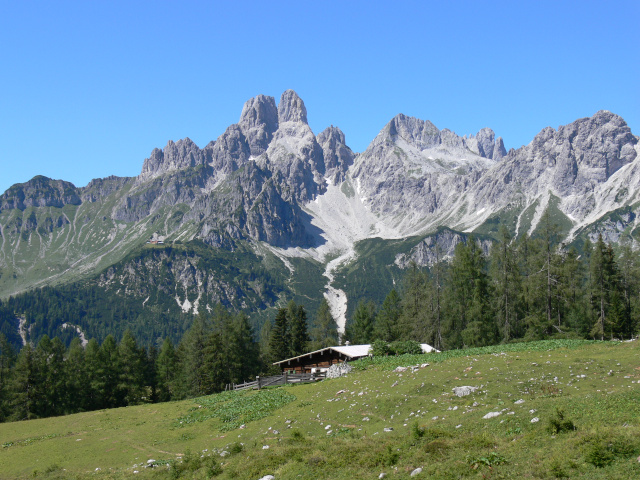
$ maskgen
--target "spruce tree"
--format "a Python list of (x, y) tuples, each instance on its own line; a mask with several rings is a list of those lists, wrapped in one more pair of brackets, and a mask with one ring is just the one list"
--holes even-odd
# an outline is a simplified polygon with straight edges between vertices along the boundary
[(28, 342), (20, 351), (17, 357), (16, 363), (12, 373), (10, 388), (11, 394), (10, 404), (11, 412), (11, 420), (25, 420), (37, 418), (37, 407), (40, 393), (38, 390), (38, 375), (36, 369), (36, 360), (34, 350)]
[(351, 323), (347, 326), (346, 333), (346, 339), (350, 341), (353, 344), (367, 344), (373, 341), (373, 330), (376, 311), (375, 304), (370, 301), (360, 300), (354, 313)]
[(494, 310), (501, 333), (500, 337), (503, 342), (508, 342), (513, 338), (521, 335), (519, 322), (521, 315), (520, 309), (521, 287), (521, 279), (514, 246), (511, 236), (505, 227), (501, 226), (499, 233), (499, 241), (492, 246), (490, 256), (490, 272), (493, 291)]
[(331, 313), (329, 305), (325, 297), (323, 297), (317, 311), (316, 310), (314, 325), (311, 335), (312, 339), (312, 350), (316, 350), (337, 345), (339, 341), (338, 328), (336, 322)]
[(290, 346), (289, 327), (286, 308), (280, 308), (277, 312), (271, 333), (269, 345), (269, 350), (272, 363), (280, 361), (289, 358)]
[(291, 346), (290, 355), (293, 357), (301, 355), (308, 351), (309, 336), (307, 332), (307, 315), (303, 305), (297, 305), (293, 313), (293, 317), (289, 319), (291, 327)]
[(158, 401), (163, 402), (168, 401), (174, 398), (173, 392), (174, 388), (174, 379), (177, 372), (177, 366), (176, 353), (173, 345), (168, 337), (163, 342), (157, 357), (156, 364), (157, 393)]
[(399, 334), (398, 330), (399, 326), (398, 323), (402, 312), (401, 308), (401, 299), (396, 290), (392, 289), (387, 295), (376, 317), (374, 324), (374, 329), (373, 338), (388, 342), (392, 342), (396, 340)]
[(117, 357), (118, 367), (118, 394), (119, 402), (124, 405), (134, 405), (141, 402), (146, 393), (145, 384), (146, 362), (146, 352), (138, 347), (137, 343), (130, 330), (127, 328), (118, 347)]

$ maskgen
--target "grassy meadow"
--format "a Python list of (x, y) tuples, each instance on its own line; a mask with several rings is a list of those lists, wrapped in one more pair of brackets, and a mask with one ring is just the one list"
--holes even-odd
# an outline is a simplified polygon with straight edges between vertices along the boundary
[[(640, 344), (560, 340), (513, 344), (424, 355), (378, 358), (356, 362), (349, 376), (317, 383), (244, 392), (228, 392), (191, 400), (84, 413), (48, 419), (0, 424), (0, 479), (31, 478), (59, 479), (183, 478), (256, 479), (271, 474), (277, 479), (374, 479), (384, 472), (387, 479), (406, 479), (419, 467), (423, 470), (412, 478), (578, 478), (625, 479), (640, 478)], [(471, 394), (458, 397), (452, 389), (463, 386), (477, 387)], [(400, 372), (396, 367), (413, 367)]]

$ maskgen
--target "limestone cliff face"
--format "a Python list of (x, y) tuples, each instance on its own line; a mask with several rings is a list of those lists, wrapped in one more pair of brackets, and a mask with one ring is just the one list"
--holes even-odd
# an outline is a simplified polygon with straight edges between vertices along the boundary
[[(556, 130), (550, 127), (543, 129), (530, 144), (517, 150), (513, 150), (500, 162), (484, 174), (469, 192), (470, 203), (494, 211), (504, 207), (518, 197), (526, 205), (540, 198), (544, 205), (550, 193), (560, 199), (559, 209), (577, 224), (599, 209), (603, 193), (602, 187), (607, 184), (616, 189), (622, 189), (618, 180), (612, 181), (616, 173), (625, 166), (631, 166), (637, 157), (638, 138), (634, 136), (622, 118), (607, 111), (600, 111), (590, 118), (581, 119)], [(627, 181), (634, 181), (631, 175)]]
[(42, 176), (37, 176), (27, 182), (14, 185), (8, 189), (5, 193), (0, 196), (0, 211), (13, 209), (24, 210), (29, 207), (54, 207), (61, 208), (66, 205), (79, 205), (81, 201), (78, 190), (72, 183), (60, 180), (55, 180)]

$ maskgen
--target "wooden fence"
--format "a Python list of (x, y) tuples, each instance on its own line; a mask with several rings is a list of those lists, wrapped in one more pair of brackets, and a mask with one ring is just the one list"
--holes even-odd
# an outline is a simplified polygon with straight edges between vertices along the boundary
[(295, 374), (285, 373), (281, 375), (263, 377), (257, 376), (255, 381), (242, 383), (243, 384), (228, 384), (225, 389), (226, 390), (260, 389), (269, 386), (274, 386), (287, 384), (308, 383), (318, 381), (325, 378), (325, 372), (313, 373)]

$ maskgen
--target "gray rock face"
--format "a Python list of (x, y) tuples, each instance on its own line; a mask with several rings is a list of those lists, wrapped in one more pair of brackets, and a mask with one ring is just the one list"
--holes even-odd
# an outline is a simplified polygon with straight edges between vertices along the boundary
[(635, 160), (638, 141), (622, 118), (609, 112), (600, 111), (592, 117), (578, 120), (557, 130), (547, 127), (538, 134), (529, 145), (512, 151), (498, 164), (484, 175), (471, 190), (472, 203), (495, 211), (518, 197), (527, 204), (549, 192), (563, 200), (560, 209), (571, 218), (580, 221), (596, 207), (598, 200), (596, 193), (599, 186), (607, 182), (616, 171)]
[[(438, 260), (447, 261), (453, 257), (456, 246), (460, 243), (466, 244), (470, 235), (460, 233), (447, 229), (441, 229), (434, 234), (429, 236), (416, 245), (408, 254), (400, 254), (396, 256), (395, 264), (402, 268), (407, 268), (413, 262), (419, 266), (433, 266)], [(485, 255), (488, 255), (492, 245), (490, 240), (483, 240), (476, 238), (475, 242)]]
[(157, 148), (152, 151), (150, 157), (145, 159), (139, 180), (143, 181), (169, 172), (204, 165), (205, 161), (204, 155), (194, 142), (188, 138), (184, 138), (177, 142), (169, 141), (163, 150)]
[(317, 143), (321, 146), (323, 153), (325, 169), (325, 176), (335, 184), (342, 182), (346, 177), (346, 173), (348, 169), (353, 163), (355, 156), (351, 149), (346, 145), (344, 133), (338, 127), (330, 126), (320, 133), (317, 137)]
[(0, 196), (0, 211), (15, 209), (24, 210), (29, 207), (54, 207), (61, 208), (65, 205), (79, 205), (81, 201), (78, 190), (72, 183), (60, 180), (55, 180), (42, 176), (37, 176), (25, 183), (16, 184), (9, 188), (5, 193)]
[(87, 202), (94, 203), (106, 198), (119, 190), (126, 184), (132, 181), (132, 177), (124, 177), (110, 176), (103, 179), (94, 179), (85, 187), (80, 189), (82, 202)]
[(358, 187), (358, 194), (365, 199), (365, 203), (375, 214), (391, 217), (396, 224), (404, 224), (413, 229), (421, 222), (437, 224), (439, 213), (451, 209), (461, 194), (494, 164), (493, 160), (471, 153), (467, 140), (448, 130), (439, 131), (432, 123), (399, 114), (381, 131), (364, 153), (357, 157), (350, 172)]
[(300, 122), (306, 124), (307, 122), (307, 111), (303, 101), (294, 90), (287, 90), (282, 94), (278, 108), (278, 119), (280, 123), (289, 122)]
[(251, 155), (256, 156), (260, 155), (266, 151), (275, 131), (278, 129), (278, 111), (276, 107), (274, 98), (262, 95), (258, 95), (245, 103), (241, 115), (239, 126), (246, 138), (248, 143)]

